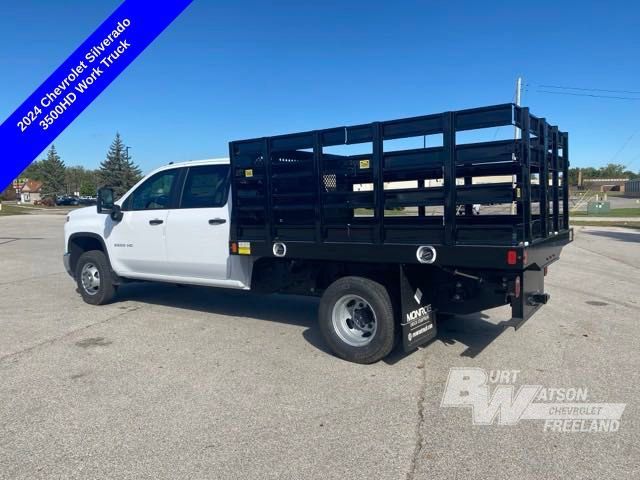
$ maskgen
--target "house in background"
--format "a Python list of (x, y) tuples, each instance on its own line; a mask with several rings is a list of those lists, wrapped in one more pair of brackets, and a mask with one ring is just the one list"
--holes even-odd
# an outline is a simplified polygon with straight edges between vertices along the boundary
[(33, 203), (41, 200), (42, 182), (34, 180), (27, 180), (22, 187), (20, 195), (20, 201), (23, 203)]

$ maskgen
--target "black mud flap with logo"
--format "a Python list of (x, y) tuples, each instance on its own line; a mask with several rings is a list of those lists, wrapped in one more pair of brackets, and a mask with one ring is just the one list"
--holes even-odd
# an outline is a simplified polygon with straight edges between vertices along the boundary
[(521, 282), (520, 293), (518, 297), (512, 296), (511, 300), (512, 312), (512, 318), (508, 325), (512, 326), (517, 330), (535, 313), (550, 300), (550, 295), (544, 292), (544, 274), (543, 270), (537, 269), (528, 269), (523, 272), (521, 276)]
[(435, 313), (432, 309), (431, 304), (427, 303), (427, 297), (418, 285), (417, 278), (413, 278), (401, 264), (400, 273), (401, 297), (401, 320), (403, 345), (405, 352), (413, 350), (419, 346), (426, 343), (435, 337), (437, 332), (435, 318)]

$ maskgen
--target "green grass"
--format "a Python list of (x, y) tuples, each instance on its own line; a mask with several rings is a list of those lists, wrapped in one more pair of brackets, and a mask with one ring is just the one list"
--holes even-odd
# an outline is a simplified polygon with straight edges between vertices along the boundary
[[(607, 217), (633, 217), (640, 216), (640, 208), (633, 207), (631, 208), (618, 208), (612, 209), (608, 212), (602, 214), (594, 215), (590, 215), (588, 216)], [(571, 212), (570, 215), (572, 217), (587, 216), (588, 215), (586, 211), (577, 211), (575, 212)]]
[(0, 216), (18, 215), (27, 214), (28, 214), (28, 211), (24, 208), (15, 205), (11, 205), (3, 204), (1, 209), (0, 212)]
[(623, 222), (617, 221), (593, 221), (583, 220), (585, 221), (577, 220), (571, 220), (571, 226), (585, 226), (608, 227), (618, 227), (636, 229), (640, 229), (640, 221)]

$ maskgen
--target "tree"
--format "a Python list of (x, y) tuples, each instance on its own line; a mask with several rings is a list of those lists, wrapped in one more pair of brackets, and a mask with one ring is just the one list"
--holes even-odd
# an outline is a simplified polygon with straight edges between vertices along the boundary
[(118, 132), (109, 149), (105, 161), (101, 162), (99, 171), (100, 177), (100, 181), (103, 185), (113, 188), (116, 197), (120, 197), (136, 183), (141, 178), (141, 170), (127, 156), (125, 146)]
[(142, 174), (141, 170), (132, 160), (126, 151), (125, 154), (125, 158), (124, 179), (124, 183), (126, 186), (126, 190), (128, 190), (132, 187), (142, 178)]
[(81, 195), (95, 195), (97, 190), (97, 171), (86, 169), (81, 166), (73, 166), (66, 169), (66, 181), (67, 189), (70, 193), (77, 192)]
[(604, 167), (600, 167), (599, 174), (600, 178), (625, 178), (625, 170), (626, 170), (625, 166), (621, 164), (616, 164), (610, 163)]
[(578, 167), (572, 167), (574, 168), (569, 168), (568, 172), (569, 176), (568, 177), (568, 181), (570, 186), (574, 186), (578, 185), (579, 169)]
[(43, 180), (41, 169), (42, 160), (38, 161), (35, 161), (28, 166), (17, 178), (23, 179), (21, 178), (26, 178), (39, 181)]
[(80, 195), (87, 196), (94, 196), (97, 194), (98, 184), (97, 180), (97, 175), (96, 171), (91, 171), (91, 178), (87, 180), (80, 185), (79, 191)]
[(47, 153), (47, 157), (39, 163), (39, 170), (43, 184), (41, 192), (42, 197), (50, 197), (66, 193), (65, 182), (65, 165), (58, 154), (53, 144)]

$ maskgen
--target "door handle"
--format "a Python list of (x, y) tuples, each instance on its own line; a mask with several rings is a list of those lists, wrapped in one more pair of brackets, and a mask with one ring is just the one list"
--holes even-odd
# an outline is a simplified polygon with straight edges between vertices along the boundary
[(153, 219), (149, 221), (150, 226), (151, 225), (159, 225), (163, 223), (163, 220), (161, 219)]
[(214, 218), (216, 219), (211, 219), (207, 222), (211, 225), (218, 225), (226, 223), (226, 219), (220, 218)]

